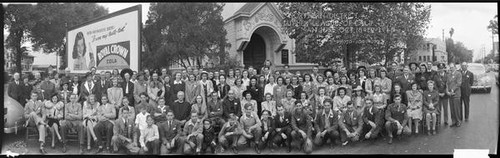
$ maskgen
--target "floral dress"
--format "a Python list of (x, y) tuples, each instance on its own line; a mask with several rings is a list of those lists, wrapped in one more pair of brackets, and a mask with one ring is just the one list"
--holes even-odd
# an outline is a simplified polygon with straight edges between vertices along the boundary
[(408, 101), (408, 114), (410, 118), (417, 119), (421, 119), (422, 117), (422, 111), (423, 99), (422, 94), (420, 91), (416, 91), (410, 90), (406, 92)]
[(374, 106), (380, 109), (380, 108), (385, 109), (385, 107), (388, 105), (384, 104), (384, 101), (388, 100), (386, 99), (386, 95), (382, 93), (376, 93), (372, 95)]

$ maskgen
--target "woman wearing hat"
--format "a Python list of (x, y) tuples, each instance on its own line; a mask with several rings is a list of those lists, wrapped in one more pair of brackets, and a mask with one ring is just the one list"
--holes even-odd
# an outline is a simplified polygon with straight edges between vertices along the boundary
[(413, 62), (410, 62), (412, 63), (408, 63), (410, 64), (408, 65), (410, 69), (411, 73), (415, 75), (418, 71), (416, 70), (419, 68), (417, 63)]
[(365, 90), (367, 93), (368, 94), (373, 94), (373, 88), (376, 82), (379, 82), (380, 78), (379, 79), (376, 75), (376, 69), (374, 68), (370, 68), (368, 72), (368, 77), (366, 79), (365, 86)]
[(146, 93), (148, 92), (147, 87), (148, 89), (148, 84), (145, 80), (145, 76), (144, 76), (143, 72), (142, 72), (138, 73), (136, 84), (135, 82), (134, 84), (134, 97), (136, 101), (137, 102), (133, 104), (137, 104), (141, 99), (140, 98), (140, 94), (142, 93)]
[(353, 93), (352, 98), (351, 98), (354, 105), (354, 106), (358, 112), (362, 112), (362, 111), (364, 107), (365, 97), (365, 93), (361, 87), (362, 86), (358, 86), (352, 90), (355, 92)]

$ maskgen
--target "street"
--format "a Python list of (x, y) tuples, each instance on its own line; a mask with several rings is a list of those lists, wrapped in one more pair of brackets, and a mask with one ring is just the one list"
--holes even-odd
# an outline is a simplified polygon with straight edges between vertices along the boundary
[[(463, 122), (461, 127), (450, 127), (442, 125), (438, 127), (438, 134), (429, 136), (425, 134), (413, 135), (399, 140), (395, 138), (393, 144), (387, 144), (386, 138), (379, 138), (373, 141), (368, 141), (352, 144), (342, 147), (338, 143), (332, 150), (327, 146), (320, 148), (315, 148), (312, 154), (453, 154), (454, 149), (489, 149), (489, 154), (497, 154), (496, 147), (498, 139), (498, 96), (499, 90), (497, 86), (493, 85), (492, 90), (490, 94), (472, 94), (471, 97), (470, 117), (468, 122)], [(17, 135), (13, 134), (7, 134), (3, 136), (2, 154), (5, 154), (8, 146), (12, 146), (13, 142), (24, 140), (24, 131), (20, 131)], [(36, 140), (30, 140), (28, 144), (28, 154), (39, 154), (38, 143)], [(294, 150), (290, 153), (286, 153), (286, 149), (282, 148), (271, 153), (268, 149), (263, 150), (261, 154), (302, 154), (304, 153)], [(56, 142), (56, 149), (50, 148), (50, 143), (46, 143), (46, 151), (50, 154), (62, 154), (60, 144)], [(67, 154), (78, 154), (78, 145), (74, 142), (69, 144)], [(239, 149), (239, 154), (255, 154), (253, 148)], [(224, 154), (232, 154), (231, 150), (226, 150)], [(86, 154), (96, 154), (94, 150)]]

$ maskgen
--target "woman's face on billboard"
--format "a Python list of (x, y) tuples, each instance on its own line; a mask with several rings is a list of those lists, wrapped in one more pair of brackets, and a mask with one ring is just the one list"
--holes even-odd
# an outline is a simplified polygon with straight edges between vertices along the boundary
[(81, 56), (82, 56), (84, 52), (83, 53), (84, 48), (84, 44), (83, 40), (78, 40), (77, 43), (77, 47), (78, 55)]

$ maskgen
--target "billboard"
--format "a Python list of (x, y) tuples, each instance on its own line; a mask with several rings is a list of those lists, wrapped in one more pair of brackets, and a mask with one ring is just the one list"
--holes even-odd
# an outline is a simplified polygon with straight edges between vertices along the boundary
[(89, 72), (92, 67), (96, 67), (98, 71), (110, 71), (114, 69), (120, 69), (129, 68), (136, 71), (139, 71), (139, 61), (141, 48), (140, 37), (140, 31), (142, 27), (141, 18), (141, 5), (137, 5), (123, 10), (118, 11), (74, 27), (67, 31), (67, 59), (68, 67), (71, 73), (84, 73)]

